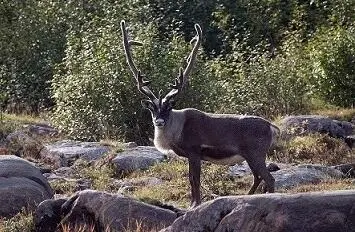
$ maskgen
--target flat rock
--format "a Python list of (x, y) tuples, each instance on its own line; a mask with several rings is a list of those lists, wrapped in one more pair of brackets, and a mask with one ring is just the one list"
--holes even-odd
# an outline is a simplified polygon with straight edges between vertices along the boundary
[(42, 201), (53, 197), (53, 192), (49, 184), (42, 174), (41, 171), (28, 161), (12, 155), (4, 155), (0, 157), (0, 217), (11, 217), (20, 212), (23, 208), (27, 208), (28, 210), (32, 210)]
[(289, 116), (282, 119), (280, 127), (282, 135), (287, 138), (289, 136), (306, 135), (310, 133), (318, 133), (327, 134), (332, 137), (339, 138), (344, 138), (352, 134), (354, 130), (354, 124), (350, 123), (350, 122), (334, 120), (328, 117), (317, 115), (302, 115), (298, 116)]
[(146, 169), (155, 164), (161, 162), (166, 159), (166, 156), (160, 152), (154, 147), (148, 146), (138, 146), (133, 148), (127, 149), (116, 156), (112, 161), (115, 166), (118, 173), (124, 172), (125, 173), (135, 171), (135, 170)]
[(107, 146), (104, 146), (97, 142), (83, 142), (77, 141), (65, 140), (50, 144), (45, 146), (46, 150), (41, 156), (47, 159), (52, 159), (53, 163), (55, 163), (57, 167), (66, 166), (70, 166), (74, 161), (78, 159), (82, 159), (87, 161), (91, 161), (96, 160), (100, 158), (110, 150)]
[(256, 232), (264, 231), (271, 232), (344, 232), (355, 232), (355, 190), (348, 190), (346, 191), (322, 192), (295, 194), (291, 195), (285, 194), (266, 194), (243, 196), (236, 196), (222, 197), (205, 203), (196, 208), (189, 211), (184, 215), (175, 220), (173, 224), (160, 232), (171, 232), (192, 231), (196, 232), (213, 231), (218, 232), (231, 231)]
[(275, 189), (289, 189), (301, 185), (312, 184), (316, 184), (328, 179), (332, 179), (336, 178), (339, 179), (344, 177), (343, 173), (336, 169), (332, 167), (322, 166), (324, 165), (318, 165), (311, 164), (307, 165), (300, 165), (280, 170), (272, 173), (272, 174), (275, 179)]

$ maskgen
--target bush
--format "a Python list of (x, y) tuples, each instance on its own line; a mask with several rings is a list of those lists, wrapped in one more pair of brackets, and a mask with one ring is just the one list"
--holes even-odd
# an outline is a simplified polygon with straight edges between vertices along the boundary
[(298, 113), (302, 113), (307, 111), (309, 89), (306, 81), (304, 77), (308, 73), (306, 61), (299, 52), (292, 55), (282, 54), (273, 57), (266, 53), (265, 55), (256, 55), (248, 60), (244, 58), (245, 54), (237, 49), (233, 54), (223, 59), (219, 59), (211, 62), (211, 66), (212, 72), (217, 76), (219, 92), (215, 94), (220, 98), (220, 103), (218, 111), (232, 113), (243, 113), (260, 115), (266, 117), (272, 118), (279, 115)]
[(353, 107), (355, 103), (355, 27), (350, 27), (346, 29), (339, 27), (325, 30), (321, 30), (310, 43), (309, 48), (311, 57), (313, 72), (313, 77), (310, 82), (315, 85), (315, 93), (328, 102), (339, 106), (348, 107)]
[(65, 34), (64, 14), (62, 10), (65, 4), (55, 1), (29, 1), (23, 2), (6, 0), (1, 2), (0, 9), (0, 94), (0, 109), (5, 108), (10, 112), (20, 113), (25, 112), (29, 113), (38, 112), (45, 107), (52, 106), (53, 102), (50, 96), (50, 81), (52, 77), (54, 65), (60, 62), (64, 54)]

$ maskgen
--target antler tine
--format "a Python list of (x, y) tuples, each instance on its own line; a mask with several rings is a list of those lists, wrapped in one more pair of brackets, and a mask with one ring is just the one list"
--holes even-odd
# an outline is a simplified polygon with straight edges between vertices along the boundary
[(187, 59), (188, 64), (187, 65), (183, 73), (184, 77), (184, 83), (183, 81), (184, 86), (185, 84), (194, 64), (194, 63), (196, 60), (197, 55), (200, 44), (201, 46), (202, 30), (199, 24), (195, 24), (195, 29), (197, 33), (193, 39), (192, 38), (191, 43), (195, 42), (195, 44), (192, 50)]
[(172, 84), (168, 85), (173, 89), (165, 96), (165, 101), (169, 101), (179, 93), (183, 87), (184, 76), (183, 73), (183, 68), (180, 68), (179, 70), (179, 74), (178, 78), (175, 78)]
[(155, 95), (153, 93), (149, 88), (148, 85), (152, 82), (148, 80), (147, 81), (143, 80), (143, 78), (144, 76), (142, 75), (140, 70), (138, 70), (137, 76), (136, 81), (137, 79), (137, 86), (140, 92), (145, 95), (151, 100), (157, 99)]
[(188, 77), (196, 60), (197, 55), (199, 47), (201, 44), (202, 32), (201, 28), (199, 24), (195, 24), (195, 29), (197, 33), (194, 38), (189, 42), (192, 43), (190, 44), (195, 43), (193, 48), (187, 59), (187, 64), (184, 70), (181, 67), (179, 70), (179, 77), (174, 80), (173, 84), (169, 85), (172, 89), (165, 97), (166, 101), (168, 101), (172, 98), (174, 97), (183, 89), (187, 82)]
[(133, 60), (131, 52), (131, 47), (134, 45), (142, 46), (143, 45), (141, 42), (128, 39), (128, 30), (125, 25), (125, 21), (123, 19), (121, 22), (121, 28), (123, 41), (123, 45), (127, 63), (137, 83), (137, 88), (138, 86), (139, 91), (145, 95), (151, 100), (157, 99), (153, 93), (148, 87), (150, 81), (144, 81), (143, 78), (144, 76), (142, 75), (140, 70), (138, 70)]

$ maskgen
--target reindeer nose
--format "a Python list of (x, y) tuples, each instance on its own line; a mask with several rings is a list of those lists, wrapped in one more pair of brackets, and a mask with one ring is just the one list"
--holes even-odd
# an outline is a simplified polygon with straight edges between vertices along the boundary
[(161, 127), (165, 125), (165, 120), (160, 118), (159, 118), (157, 119), (156, 119), (154, 123), (155, 125), (156, 126)]

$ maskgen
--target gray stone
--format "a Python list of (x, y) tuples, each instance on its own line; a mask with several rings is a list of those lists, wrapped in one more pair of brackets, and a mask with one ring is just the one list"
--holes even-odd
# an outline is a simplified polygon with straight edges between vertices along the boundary
[(355, 163), (352, 163), (348, 164), (344, 164), (333, 166), (332, 167), (340, 171), (344, 174), (345, 177), (354, 178), (355, 178)]
[(46, 145), (46, 154), (43, 153), (42, 156), (48, 159), (53, 159), (53, 162), (57, 164), (57, 166), (69, 166), (77, 159), (82, 159), (87, 161), (91, 161), (96, 160), (100, 158), (110, 150), (107, 146), (103, 146), (97, 142), (81, 142), (77, 141), (63, 140), (65, 141), (60, 141), (53, 144)]
[(28, 210), (32, 210), (42, 201), (53, 197), (53, 192), (49, 184), (42, 174), (41, 171), (28, 161), (12, 155), (0, 156), (0, 217), (11, 217), (20, 212), (23, 208), (27, 208)]
[(35, 225), (35, 231), (38, 232), (49, 232), (56, 231), (57, 227), (60, 222), (62, 218), (62, 212), (61, 208), (63, 204), (68, 200), (63, 198), (62, 198), (60, 199), (49, 199), (44, 201), (39, 204), (34, 214), (33, 221)]
[(350, 232), (355, 232), (355, 190), (348, 191), (337, 191), (324, 193), (322, 192), (297, 194), (292, 195), (286, 194), (264, 194), (248, 196), (236, 196), (222, 197), (205, 203), (194, 209), (189, 211), (184, 215), (175, 220), (173, 224), (160, 232), (173, 232), (192, 231), (196, 232), (213, 231), (218, 232), (231, 231), (256, 232), (262, 231), (275, 232), (281, 232), (285, 231), (290, 232), (341, 232), (345, 231)]
[[(86, 190), (77, 193), (70, 198), (62, 205), (63, 201), (58, 203), (61, 204), (60, 211), (56, 200), (48, 203), (40, 207), (40, 209), (36, 212), (35, 219), (36, 228), (43, 228), (47, 229), (47, 232), (51, 232), (46, 227), (47, 224), (53, 225), (50, 228), (54, 228), (53, 224), (58, 223), (61, 219), (61, 223), (66, 224), (86, 225), (91, 224), (95, 226), (95, 231), (136, 231), (139, 226), (140, 231), (149, 231), (161, 229), (171, 224), (177, 217), (177, 213), (170, 210), (140, 202), (130, 198), (128, 198), (118, 194), (112, 194), (91, 190)], [(61, 218), (54, 217), (52, 222), (41, 220), (40, 219), (45, 217), (42, 215), (53, 215), (53, 212), (58, 212), (62, 213)]]
[(59, 133), (59, 131), (53, 127), (47, 124), (41, 123), (42, 124), (37, 123), (39, 124), (35, 124), (27, 125), (25, 128), (30, 134), (36, 137), (50, 137), (57, 136)]
[(144, 146), (139, 146), (134, 148), (128, 149), (118, 154), (112, 161), (116, 168), (118, 173), (125, 173), (130, 172), (141, 169), (146, 169), (155, 164), (161, 162), (166, 159), (166, 156), (160, 152), (154, 147)]
[(300, 135), (306, 135), (310, 133), (317, 133), (328, 134), (332, 137), (339, 138), (344, 138), (352, 134), (354, 130), (354, 124), (350, 123), (350, 122), (334, 120), (330, 118), (324, 116), (314, 115), (302, 115), (300, 116), (289, 116), (282, 119), (280, 127), (283, 137), (295, 136)]
[(310, 184), (316, 184), (324, 180), (338, 178), (338, 179), (343, 178), (343, 174), (338, 170), (334, 168), (321, 165), (299, 165), (297, 166), (288, 168), (277, 171), (272, 173), (272, 174), (275, 179), (275, 185), (276, 191), (281, 188), (288, 189), (301, 185)]
[[(229, 173), (231, 176), (238, 177), (242, 177), (247, 175), (251, 175), (252, 173), (250, 168), (246, 161), (244, 161), (240, 164), (237, 164), (229, 167)], [(274, 172), (279, 170), (291, 167), (293, 165), (288, 164), (278, 163), (267, 163), (267, 167), (270, 172)]]

